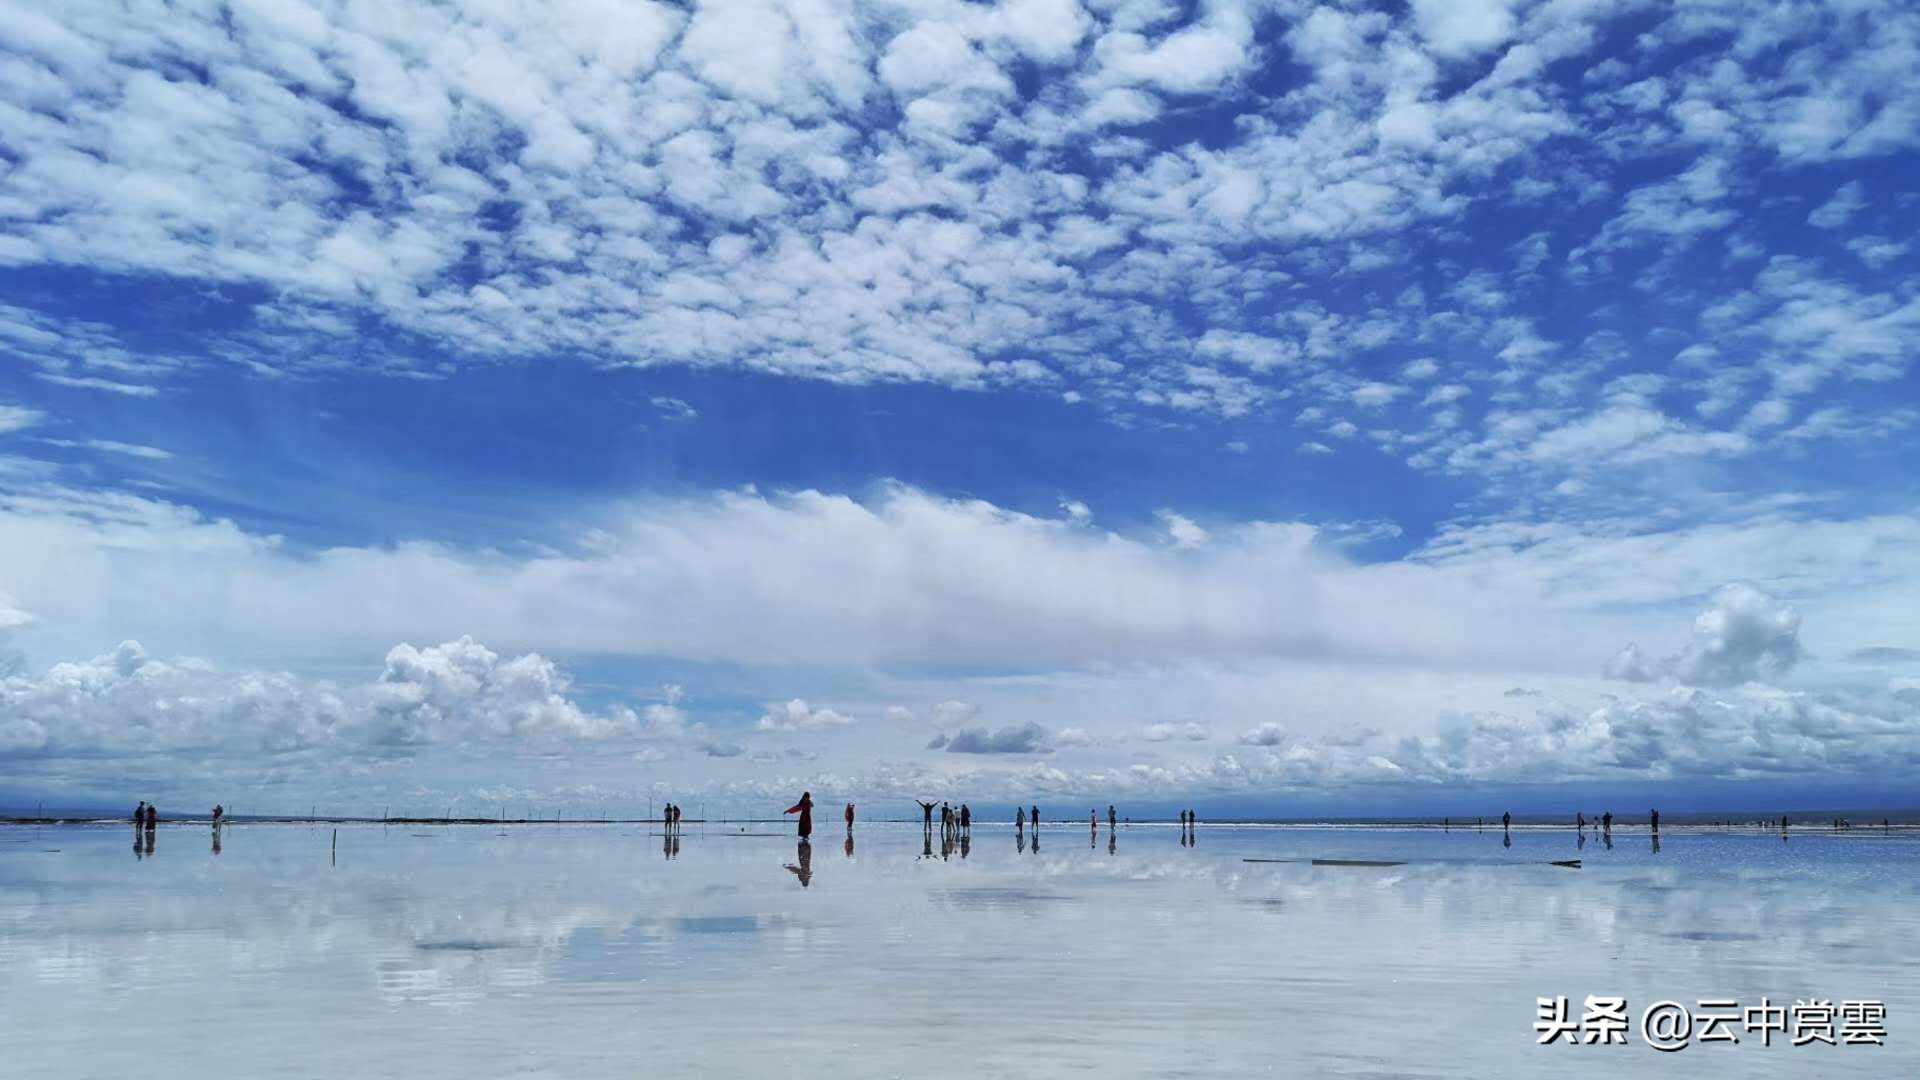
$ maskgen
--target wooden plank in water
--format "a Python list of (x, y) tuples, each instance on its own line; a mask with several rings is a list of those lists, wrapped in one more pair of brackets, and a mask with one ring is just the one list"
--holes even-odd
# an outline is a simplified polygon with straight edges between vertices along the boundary
[(1558, 867), (1571, 868), (1578, 869), (1582, 867), (1582, 862), (1577, 858), (1572, 860), (1559, 860), (1553, 861), (1551, 865)]
[(1402, 861), (1370, 860), (1322, 859), (1316, 858), (1311, 860), (1313, 865), (1320, 866), (1384, 867), (1407, 865)]

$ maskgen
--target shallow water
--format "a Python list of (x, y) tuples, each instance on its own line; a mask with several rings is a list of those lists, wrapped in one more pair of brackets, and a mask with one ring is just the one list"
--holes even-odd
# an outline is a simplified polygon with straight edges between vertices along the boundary
[[(229, 826), (216, 854), (208, 827), (162, 827), (148, 856), (122, 827), (0, 828), (0, 1039), (13, 1077), (242, 1076), (385, 1077), (1239, 1075), (1437, 1076), (1920, 1075), (1920, 840), (1911, 835), (1774, 835), (1670, 830), (1656, 854), (1645, 831), (1616, 832), (1612, 848), (1568, 830), (1486, 830), (1202, 828), (1189, 848), (1171, 826), (1101, 830), (1049, 825), (1036, 852), (1005, 828), (979, 828), (965, 853), (925, 847), (919, 826), (862, 825), (850, 855), (835, 830), (817, 835), (803, 877), (794, 839), (688, 824), (676, 848), (647, 826), (341, 827), (334, 862), (330, 826)], [(1642, 1043), (1638, 1014), (1655, 1000), (1724, 997), (1755, 1005), (1762, 998), (1878, 999), (1887, 1005), (1886, 1046), (1711, 1044), (1663, 1054)], [(1625, 1046), (1536, 1045), (1536, 998), (1621, 995), (1635, 1021)], [(1406, 861), (1398, 867), (1312, 866), (1314, 857)]]

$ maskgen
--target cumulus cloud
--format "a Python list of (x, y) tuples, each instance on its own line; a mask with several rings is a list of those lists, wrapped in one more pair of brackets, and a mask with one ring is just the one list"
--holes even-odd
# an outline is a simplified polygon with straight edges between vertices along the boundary
[(1142, 732), (1141, 737), (1148, 742), (1164, 742), (1173, 740), (1196, 741), (1206, 741), (1209, 737), (1209, 732), (1204, 726), (1194, 722), (1175, 723), (1161, 722), (1147, 726)]
[(755, 725), (757, 729), (763, 731), (785, 732), (808, 731), (853, 725), (853, 718), (824, 707), (812, 707), (804, 700), (796, 698), (783, 703), (770, 703)]
[(636, 733), (639, 719), (627, 709), (588, 711), (568, 696), (571, 680), (554, 661), (534, 653), (505, 658), (468, 637), (424, 648), (403, 644), (391, 648), (380, 676), (365, 683), (338, 683), (280, 672), (222, 670), (202, 659), (157, 659), (132, 640), (89, 660), (58, 663), (39, 676), (19, 674), (0, 679), (0, 711), (7, 750), (50, 755), (173, 753), (252, 753), (271, 757), (321, 749), (347, 758), (383, 756), (437, 746), (461, 746), (501, 741), (533, 745), (607, 739)]
[(979, 754), (1040, 754), (1050, 752), (1052, 740), (1049, 731), (1037, 723), (1030, 722), (1025, 724), (1007, 726), (991, 730), (977, 727), (965, 728), (954, 734), (945, 744), (945, 750), (950, 753)]
[(1287, 731), (1282, 725), (1274, 722), (1263, 722), (1257, 726), (1242, 733), (1236, 737), (1238, 742), (1252, 746), (1277, 746), (1285, 744), (1289, 738)]
[(1662, 659), (1649, 658), (1631, 643), (1609, 662), (1605, 672), (1609, 678), (1646, 682), (1668, 677), (1686, 685), (1729, 686), (1787, 673), (1804, 655), (1799, 642), (1800, 613), (1748, 584), (1736, 583), (1719, 588), (1694, 622), (1692, 638), (1680, 652)]

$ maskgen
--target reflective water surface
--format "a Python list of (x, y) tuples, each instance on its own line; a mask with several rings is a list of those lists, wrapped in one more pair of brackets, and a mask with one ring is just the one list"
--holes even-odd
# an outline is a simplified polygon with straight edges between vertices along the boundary
[[(1190, 847), (1175, 827), (1046, 826), (1037, 847), (1005, 827), (976, 827), (971, 843), (948, 850), (916, 825), (862, 825), (853, 841), (824, 829), (805, 850), (773, 826), (687, 825), (676, 839), (647, 826), (347, 827), (306, 826), (161, 827), (151, 848), (120, 827), (0, 828), (0, 1039), (13, 1077), (448, 1077), (1177, 1075), (1498, 1076), (1920, 1076), (1920, 841), (1908, 834), (1776, 835), (1670, 830), (1656, 851), (1644, 830), (1578, 838), (1571, 830), (1422, 829), (1200, 828)], [(1668, 1055), (1641, 1043), (1639, 1009), (1659, 999), (1731, 998), (1754, 1004), (1762, 998), (1880, 999), (1888, 1006), (1886, 1046), (1695, 1045)], [(1625, 995), (1637, 1024), (1626, 1046), (1536, 1046), (1536, 997)], [(1312, 858), (1403, 862), (1394, 866), (1313, 866)]]

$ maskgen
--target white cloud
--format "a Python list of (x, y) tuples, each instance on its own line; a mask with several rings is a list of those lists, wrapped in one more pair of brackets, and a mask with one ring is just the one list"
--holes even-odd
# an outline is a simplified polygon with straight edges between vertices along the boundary
[(1800, 613), (1750, 585), (1735, 583), (1719, 588), (1694, 623), (1692, 639), (1678, 654), (1656, 661), (1644, 655), (1631, 643), (1607, 665), (1607, 676), (1632, 681), (1649, 681), (1667, 676), (1688, 685), (1725, 686), (1751, 682), (1764, 676), (1779, 676), (1790, 670), (1804, 655), (1799, 642)]
[(1412, 8), (1422, 35), (1437, 54), (1452, 58), (1472, 56), (1504, 43), (1511, 37), (1515, 29), (1514, 0), (1414, 0)]
[(1161, 511), (1160, 516), (1165, 525), (1169, 536), (1177, 547), (1185, 549), (1199, 548), (1208, 542), (1211, 534), (1189, 518), (1171, 511)]
[(671, 421), (686, 421), (698, 418), (700, 414), (693, 406), (678, 398), (667, 396), (655, 396), (650, 399), (651, 403), (664, 419)]
[(783, 703), (770, 703), (757, 722), (756, 728), (762, 731), (785, 732), (809, 731), (827, 728), (844, 727), (854, 723), (853, 718), (824, 707), (812, 707), (804, 700), (796, 698)]
[(1164, 742), (1173, 740), (1194, 741), (1206, 741), (1209, 737), (1209, 731), (1203, 726), (1194, 722), (1175, 723), (1161, 722), (1146, 726), (1140, 737), (1149, 742)]
[(1807, 222), (1819, 228), (1831, 230), (1845, 226), (1855, 214), (1868, 205), (1859, 181), (1849, 181), (1838, 189), (1832, 197), (1809, 213)]
[(20, 431), (44, 421), (44, 413), (38, 410), (21, 406), (0, 404), (0, 434)]

